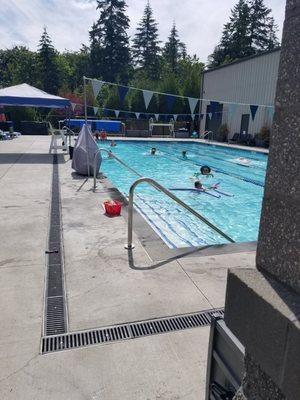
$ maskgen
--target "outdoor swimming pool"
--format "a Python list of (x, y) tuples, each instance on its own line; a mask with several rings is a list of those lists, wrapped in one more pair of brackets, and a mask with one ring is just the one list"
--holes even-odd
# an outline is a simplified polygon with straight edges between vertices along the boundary
[[(199, 172), (201, 165), (210, 165), (214, 176), (209, 178), (201, 177), (202, 184), (209, 186), (215, 183), (219, 183), (219, 193), (211, 189), (208, 193), (188, 191), (174, 191), (173, 193), (208, 219), (237, 242), (257, 241), (267, 160), (267, 154), (193, 142), (159, 141), (117, 141), (117, 146), (111, 149), (117, 156), (145, 177), (150, 177), (157, 181), (167, 188), (194, 188), (194, 183), (191, 179), (194, 173)], [(135, 207), (161, 237), (170, 248), (226, 243), (226, 239), (223, 238), (164, 194), (143, 183), (135, 189)], [(120, 191), (127, 196), (131, 185), (138, 177), (123, 167), (115, 159), (108, 159), (104, 153), (101, 170)], [(243, 157), (249, 160), (248, 165), (237, 165), (237, 157)], [(155, 156), (150, 155), (151, 147), (156, 147), (157, 151)], [(182, 157), (182, 150), (187, 150), (187, 160)], [(98, 146), (109, 148), (109, 141)]]

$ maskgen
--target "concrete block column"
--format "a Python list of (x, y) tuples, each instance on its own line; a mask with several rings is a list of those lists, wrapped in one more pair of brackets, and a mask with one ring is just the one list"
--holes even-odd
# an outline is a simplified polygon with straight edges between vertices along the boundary
[(228, 275), (225, 312), (225, 322), (246, 348), (245, 368), (246, 372), (242, 386), (236, 399), (259, 400), (296, 400), (300, 399), (300, 221), (300, 0), (287, 0), (278, 80), (277, 85), (275, 116), (272, 130), (268, 165), (259, 236), (256, 264), (257, 270), (238, 269), (230, 271)]

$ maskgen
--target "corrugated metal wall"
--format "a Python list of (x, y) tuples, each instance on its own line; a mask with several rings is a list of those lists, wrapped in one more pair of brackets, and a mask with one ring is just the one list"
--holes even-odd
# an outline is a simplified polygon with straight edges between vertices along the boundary
[[(204, 73), (203, 98), (220, 102), (224, 101), (242, 103), (257, 105), (274, 105), (280, 54), (280, 50), (276, 50), (241, 62), (234, 63), (230, 65)], [(236, 132), (240, 132), (242, 114), (250, 114), (248, 133), (254, 134), (259, 132), (263, 125), (271, 126), (272, 122), (272, 117), (269, 108), (259, 107), (253, 122), (252, 120), (249, 106), (242, 106), (238, 105), (232, 117), (228, 113), (228, 105), (224, 103), (222, 119), (222, 123), (227, 123), (230, 131), (230, 137)], [(201, 113), (206, 113), (207, 109), (208, 101), (203, 101)], [(205, 131), (205, 117), (201, 122), (201, 132)]]

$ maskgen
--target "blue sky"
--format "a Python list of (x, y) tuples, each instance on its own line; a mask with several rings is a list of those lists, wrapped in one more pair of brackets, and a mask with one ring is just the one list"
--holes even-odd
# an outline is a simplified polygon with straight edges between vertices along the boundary
[[(96, 0), (1, 0), (0, 27), (0, 48), (8, 48), (14, 45), (24, 45), (35, 51), (41, 34), (43, 26), (46, 25), (55, 46), (58, 50), (76, 50), (80, 48), (82, 43), (88, 44), (88, 31), (97, 17), (95, 8)], [(227, 22), (230, 14), (230, 10), (238, 0), (151, 0), (151, 4), (154, 11), (155, 18), (159, 24), (159, 29), (161, 40), (166, 40), (174, 19), (179, 31), (181, 40), (186, 43), (189, 53), (198, 55), (201, 61), (206, 61), (208, 56), (218, 42), (221, 35), (223, 24)], [(127, 0), (128, 7), (127, 13), (130, 18), (131, 25), (129, 33), (131, 37), (135, 32), (135, 28), (142, 15), (146, 0)], [(275, 20), (279, 27), (279, 36), (281, 39), (282, 27), (284, 18), (285, 0), (265, 0), (266, 5), (272, 9)]]

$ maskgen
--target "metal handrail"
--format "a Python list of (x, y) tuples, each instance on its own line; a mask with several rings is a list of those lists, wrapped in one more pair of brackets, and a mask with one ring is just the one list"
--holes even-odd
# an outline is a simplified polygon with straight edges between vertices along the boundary
[(135, 174), (140, 177), (142, 177), (142, 175), (140, 174), (135, 170), (129, 166), (123, 161), (116, 156), (111, 150), (108, 150), (104, 148), (99, 148), (96, 152), (94, 156), (93, 173), (93, 189), (95, 190), (97, 186), (97, 175), (98, 171), (96, 171), (97, 158), (98, 154), (102, 151), (106, 152), (109, 156), (110, 157), (115, 159), (129, 170)]
[(133, 226), (133, 206), (134, 190), (139, 184), (144, 182), (148, 183), (168, 196), (203, 222), (220, 235), (230, 242), (235, 244), (235, 241), (225, 233), (188, 205), (180, 199), (167, 189), (154, 180), (146, 177), (141, 178), (136, 180), (131, 186), (129, 192), (128, 217), (128, 236), (127, 245), (124, 247), (129, 250), (135, 248), (132, 242)]
[(211, 131), (206, 131), (208, 132), (204, 133), (203, 138), (204, 140), (207, 136), (209, 138), (206, 140), (210, 140), (209, 136), (212, 134), (213, 136), (213, 132)]

